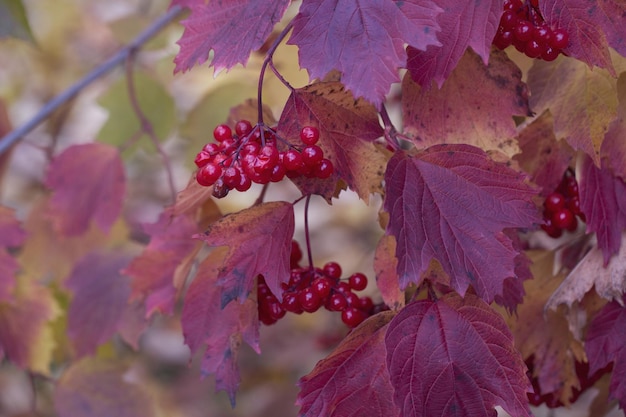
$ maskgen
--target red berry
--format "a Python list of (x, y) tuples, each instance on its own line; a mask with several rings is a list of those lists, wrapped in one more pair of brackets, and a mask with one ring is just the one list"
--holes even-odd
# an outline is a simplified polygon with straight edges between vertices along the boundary
[(270, 174), (279, 161), (279, 152), (275, 146), (266, 145), (261, 148), (257, 157), (254, 163), (254, 170), (258, 173), (269, 172)]
[(323, 158), (324, 154), (322, 149), (316, 145), (309, 145), (311, 146), (306, 146), (303, 150), (301, 154), (303, 159), (304, 164), (312, 168), (316, 166)]
[(334, 171), (334, 167), (331, 161), (325, 158), (324, 158), (315, 166), (314, 170), (314, 174), (317, 178), (324, 179), (328, 178), (332, 175)]
[(550, 45), (553, 48), (558, 50), (563, 49), (567, 47), (569, 43), (569, 35), (563, 28), (558, 28), (553, 31), (553, 34)]
[(242, 174), (240, 170), (234, 166), (230, 166), (224, 170), (222, 177), (225, 185), (232, 189), (236, 188), (240, 184), (241, 180), (241, 176)]
[(215, 155), (221, 151), (220, 145), (216, 143), (209, 143), (205, 145), (202, 150), (203, 151), (211, 155)]
[(547, 212), (552, 213), (556, 212), (564, 208), (566, 202), (565, 197), (561, 194), (557, 192), (554, 192), (546, 197), (544, 204)]
[(565, 208), (558, 211), (553, 214), (551, 218), (552, 222), (554, 226), (562, 229), (566, 229), (570, 231), (575, 230), (577, 226), (577, 222), (576, 218), (570, 209)]
[(359, 309), (364, 312), (368, 313), (369, 312), (373, 309), (374, 305), (372, 299), (369, 297), (360, 297), (359, 300)]
[(494, 39), (493, 43), (497, 48), (502, 50), (506, 48), (512, 44), (514, 39), (513, 33), (511, 30), (499, 29)]
[(532, 39), (533, 31), (533, 27), (531, 23), (527, 21), (519, 21), (515, 28), (514, 33), (515, 38), (522, 43), (525, 43)]
[(267, 307), (268, 314), (271, 319), (275, 321), (279, 320), (280, 318), (284, 317), (286, 312), (282, 305), (275, 299), (268, 303)]
[(212, 195), (217, 198), (223, 198), (227, 196), (230, 190), (224, 183), (222, 179), (223, 178), (218, 178), (218, 179), (213, 186), (213, 188)]
[(230, 127), (228, 125), (224, 124), (219, 124), (221, 125), (216, 126), (213, 132), (213, 135), (216, 141), (221, 142), (225, 140), (225, 139), (229, 139), (232, 138), (232, 131)]
[(300, 169), (304, 166), (304, 162), (302, 156), (299, 152), (294, 149), (290, 149), (284, 153), (283, 158), (283, 163), (288, 171), (296, 171)]
[(317, 143), (319, 139), (319, 131), (316, 127), (310, 126), (306, 126), (301, 129), (300, 136), (302, 142), (307, 145), (313, 145)]
[(541, 56), (542, 59), (549, 62), (554, 60), (558, 57), (559, 53), (560, 53), (558, 49), (555, 49), (549, 46), (544, 52)]
[(195, 159), (194, 162), (198, 168), (201, 168), (212, 160), (213, 158), (209, 153), (203, 150), (204, 151), (201, 151), (197, 154)]
[(244, 192), (250, 189), (252, 183), (250, 179), (244, 172), (240, 170), (240, 180), (239, 184), (235, 187), (236, 190), (240, 192)]
[(571, 198), (569, 202), (567, 204), (567, 208), (572, 211), (573, 214), (576, 215), (581, 216), (582, 212), (580, 206), (580, 200), (578, 196), (576, 196)]
[(298, 294), (293, 292), (285, 292), (283, 295), (283, 299), (282, 306), (285, 310), (297, 314), (301, 314), (303, 311), (302, 307), (300, 303)]
[(348, 327), (352, 328), (356, 327), (367, 318), (365, 313), (358, 309), (354, 307), (348, 307), (342, 311), (342, 320)]
[(351, 287), (348, 283), (344, 282), (340, 282), (336, 285), (335, 289), (339, 292), (343, 294), (346, 294), (351, 292)]
[(545, 219), (545, 223), (541, 225), (541, 227), (550, 237), (555, 238), (559, 238), (562, 234), (562, 229), (554, 225), (551, 219)]
[(314, 292), (311, 287), (307, 287), (298, 293), (298, 299), (303, 310), (307, 312), (314, 312), (318, 310), (322, 303), (322, 300), (318, 294)]
[(328, 278), (324, 277), (319, 277), (314, 280), (311, 285), (312, 290), (322, 299), (325, 299), (330, 294), (332, 286), (332, 282)]
[(367, 278), (364, 274), (360, 273), (353, 273), (349, 278), (349, 284), (352, 289), (358, 291), (364, 290), (366, 287), (368, 282)]
[(239, 137), (243, 137), (249, 134), (252, 130), (252, 126), (250, 122), (246, 120), (242, 120), (238, 122), (237, 122), (235, 126), (235, 130), (237, 134)]
[(343, 311), (347, 306), (347, 302), (345, 297), (342, 293), (334, 292), (330, 297), (324, 306), (330, 311)]
[(215, 163), (208, 163), (201, 168), (200, 168), (196, 175), (197, 182), (201, 185), (205, 186), (209, 186), (214, 184), (220, 177), (222, 173), (222, 169), (221, 166)]
[(532, 39), (526, 43), (525, 46), (524, 52), (528, 57), (532, 58), (536, 58), (542, 55), (546, 48), (536, 40)]
[(287, 170), (284, 165), (283, 165), (279, 163), (274, 166), (274, 167), (271, 174), (270, 181), (273, 182), (279, 182), (284, 178), (287, 171)]
[(511, 30), (515, 28), (517, 24), (519, 19), (515, 11), (509, 10), (505, 10), (501, 17), (500, 22), (500, 27), (504, 29), (505, 31), (507, 30)]
[(348, 306), (359, 308), (360, 304), (359, 298), (355, 293), (351, 292), (343, 293), (346, 300)]
[(342, 270), (339, 264), (335, 262), (329, 262), (324, 265), (324, 266), (323, 270), (324, 274), (330, 278), (336, 279), (340, 278), (342, 274)]
[(258, 142), (253, 142), (249, 141), (242, 147), (241, 152), (241, 156), (245, 156), (250, 154), (254, 156), (257, 156), (260, 150), (261, 146)]

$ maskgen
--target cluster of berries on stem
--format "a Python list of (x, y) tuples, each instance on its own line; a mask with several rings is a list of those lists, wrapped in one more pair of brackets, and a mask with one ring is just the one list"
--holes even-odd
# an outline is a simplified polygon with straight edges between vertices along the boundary
[[(278, 136), (274, 130), (261, 124), (254, 126), (247, 120), (241, 120), (235, 124), (235, 132), (226, 124), (219, 125), (214, 129), (213, 136), (216, 142), (207, 143), (195, 158), (195, 163), (198, 168), (196, 179), (201, 186), (214, 186), (213, 195), (217, 198), (224, 198), (232, 188), (242, 192), (249, 189), (252, 183), (264, 184), (281, 181), (284, 177), (293, 178), (300, 176), (324, 179), (330, 177), (334, 171), (333, 163), (324, 156), (323, 150), (316, 144), (319, 139), (319, 130), (311, 126), (306, 126), (300, 130), (300, 139), (304, 146), (297, 147), (288, 143)], [(277, 141), (283, 141), (285, 150), (280, 152), (277, 146)]]
[(574, 231), (578, 225), (577, 216), (584, 222), (585, 217), (580, 208), (580, 203), (578, 185), (574, 172), (570, 167), (565, 172), (560, 183), (555, 191), (548, 195), (544, 203), (544, 223), (541, 227), (550, 237), (557, 238), (562, 235), (563, 230)]
[(528, 0), (524, 2), (520, 0), (505, 0), (504, 5), (504, 11), (501, 17), (498, 30), (494, 39), (493, 43), (497, 48), (502, 49), (512, 45), (519, 51), (532, 58), (540, 58), (546, 61), (553, 61), (569, 44), (569, 34), (562, 28), (551, 28), (544, 20), (538, 8), (538, 0)]
[(302, 253), (297, 242), (293, 241), (291, 255), (291, 274), (289, 282), (282, 285), (282, 302), (271, 292), (262, 275), (258, 276), (257, 291), (258, 309), (260, 321), (267, 325), (273, 324), (290, 312), (297, 314), (305, 312), (312, 313), (323, 307), (330, 311), (341, 312), (342, 321), (350, 328), (356, 327), (369, 316), (387, 309), (384, 304), (374, 304), (371, 298), (366, 296), (359, 297), (354, 291), (360, 291), (366, 288), (368, 281), (366, 276), (361, 273), (355, 273), (346, 279), (341, 279), (342, 271), (340, 265), (335, 262), (327, 262), (323, 268), (309, 267), (300, 267), (299, 262), (302, 257)]

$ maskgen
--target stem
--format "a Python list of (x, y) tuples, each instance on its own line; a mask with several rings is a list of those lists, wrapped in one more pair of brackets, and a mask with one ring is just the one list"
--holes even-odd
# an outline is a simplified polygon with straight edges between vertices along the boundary
[(391, 120), (384, 104), (382, 104), (381, 107), (380, 114), (385, 127), (385, 133), (384, 135), (387, 142), (394, 150), (394, 151), (400, 149), (400, 145), (397, 138), (397, 131)]
[(141, 127), (141, 131), (148, 135), (160, 156), (163, 162), (166, 172), (168, 183), (170, 190), (170, 195), (172, 203), (174, 203), (176, 199), (176, 189), (174, 183), (172, 170), (169, 158), (160, 143), (152, 124), (143, 111), (138, 101), (134, 83), (133, 70), (137, 50), (133, 50), (128, 55), (125, 68), (128, 94), (133, 110), (140, 122)]
[(266, 194), (269, 184), (264, 184), (260, 194), (258, 198), (256, 200), (253, 205), (254, 206), (262, 204)]
[[(258, 112), (258, 123), (261, 124), (263, 123), (262, 96), (262, 92), (264, 76), (266, 70), (268, 65), (271, 61), (274, 53), (282, 41), (286, 36), (293, 26), (293, 21), (290, 21), (278, 36), (269, 49), (267, 53), (260, 72), (258, 84), (258, 94), (257, 98)], [(282, 81), (286, 82), (280, 75), (279, 78)]]
[(125, 47), (120, 50), (120, 51), (66, 90), (51, 100), (31, 119), (21, 126), (0, 139), (0, 154), (4, 153), (15, 143), (45, 120), (59, 107), (77, 95), (80, 91), (93, 82), (100, 78), (126, 60), (131, 53), (139, 48), (158, 33), (162, 29), (173, 20), (180, 15), (183, 10), (181, 6), (176, 5), (171, 8)]
[(314, 267), (312, 255), (311, 244), (310, 240), (309, 227), (308, 217), (310, 198), (311, 200), (311, 194), (308, 194), (306, 198), (304, 212), (304, 223), (305, 237), (307, 249), (307, 254), (310, 268)]

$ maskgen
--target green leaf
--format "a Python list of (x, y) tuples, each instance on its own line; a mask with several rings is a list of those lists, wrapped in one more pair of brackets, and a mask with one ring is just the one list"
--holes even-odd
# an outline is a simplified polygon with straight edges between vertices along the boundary
[[(120, 77), (99, 100), (99, 104), (109, 112), (109, 118), (99, 133), (98, 140), (115, 146), (124, 144), (140, 132), (141, 128), (140, 120), (131, 103), (126, 77)], [(147, 74), (140, 71), (134, 71), (133, 76), (135, 92), (139, 106), (151, 125), (157, 138), (162, 141), (167, 138), (174, 128), (176, 121), (175, 105), (173, 99), (160, 83)], [(146, 149), (155, 149), (147, 134), (143, 133), (137, 142), (141, 146)]]

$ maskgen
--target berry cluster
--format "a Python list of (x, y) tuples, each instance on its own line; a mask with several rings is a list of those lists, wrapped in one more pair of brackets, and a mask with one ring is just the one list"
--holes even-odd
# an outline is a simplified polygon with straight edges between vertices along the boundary
[(540, 58), (546, 61), (553, 61), (569, 43), (569, 35), (563, 28), (552, 28), (546, 24), (538, 8), (538, 0), (529, 0), (524, 3), (520, 0), (504, 0), (504, 11), (501, 17), (499, 27), (493, 43), (497, 48), (502, 49), (512, 45), (519, 51), (532, 58)]
[[(594, 385), (603, 375), (612, 371), (613, 366), (612, 362), (604, 368), (600, 369), (593, 374), (589, 375), (589, 363), (576, 361), (575, 365), (576, 375), (579, 381), (579, 387), (574, 387), (572, 391), (572, 395), (569, 399), (570, 404), (576, 402), (583, 392)], [(555, 393), (542, 393), (539, 385), (538, 378), (532, 376), (532, 372), (534, 365), (534, 355), (525, 360), (528, 370), (527, 374), (532, 384), (534, 393), (527, 393), (530, 405), (538, 406), (545, 403), (548, 408), (554, 408), (563, 407), (564, 405), (559, 398), (555, 396)]]
[(332, 162), (324, 157), (323, 149), (316, 145), (319, 139), (318, 128), (307, 126), (301, 129), (300, 138), (304, 146), (300, 149), (285, 142), (287, 150), (278, 151), (277, 141), (282, 139), (277, 136), (275, 131), (262, 125), (252, 126), (248, 120), (242, 120), (236, 123), (234, 134), (228, 125), (222, 124), (215, 128), (213, 133), (216, 143), (207, 143), (195, 158), (195, 163), (199, 169), (196, 175), (197, 182), (204, 186), (214, 186), (213, 195), (218, 198), (224, 198), (230, 190), (245, 191), (251, 187), (252, 182), (262, 184), (281, 181), (284, 177), (293, 178), (300, 176), (324, 179), (330, 177), (334, 170)]
[(362, 291), (367, 285), (367, 277), (361, 273), (355, 273), (345, 280), (341, 279), (342, 271), (340, 265), (335, 262), (327, 262), (323, 268), (301, 267), (297, 264), (303, 255), (297, 243), (292, 242), (291, 263), (292, 269), (289, 282), (282, 285), (282, 304), (271, 292), (262, 275), (258, 276), (257, 294), (259, 317), (260, 321), (267, 325), (273, 324), (280, 319), (288, 312), (299, 314), (306, 312), (311, 313), (316, 311), (323, 306), (330, 311), (341, 312), (342, 321), (349, 327), (353, 328), (357, 326), (368, 317), (386, 309), (384, 304), (374, 305), (372, 299), (366, 296), (360, 297), (353, 291)]
[(573, 231), (578, 227), (577, 216), (583, 221), (585, 221), (585, 217), (581, 210), (579, 197), (578, 184), (572, 169), (568, 168), (565, 172), (561, 181), (556, 190), (548, 195), (544, 203), (544, 223), (541, 227), (548, 235), (554, 238), (559, 238), (562, 234), (563, 230)]

